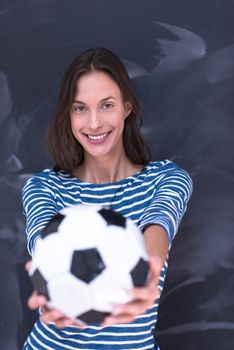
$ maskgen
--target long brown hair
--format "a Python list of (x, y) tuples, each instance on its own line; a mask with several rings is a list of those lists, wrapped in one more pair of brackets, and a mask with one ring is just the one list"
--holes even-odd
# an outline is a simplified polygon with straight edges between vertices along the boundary
[(125, 152), (130, 161), (136, 164), (145, 165), (149, 162), (150, 156), (149, 150), (143, 139), (140, 129), (142, 122), (138, 100), (134, 94), (130, 79), (124, 66), (118, 57), (112, 52), (104, 48), (94, 48), (83, 52), (72, 61), (65, 72), (60, 88), (58, 103), (48, 130), (47, 137), (47, 144), (50, 152), (55, 163), (55, 170), (62, 169), (71, 172), (79, 165), (83, 162), (84, 156), (83, 148), (75, 138), (71, 130), (70, 119), (70, 110), (75, 98), (77, 82), (82, 74), (94, 71), (103, 71), (108, 74), (117, 84), (121, 90), (124, 101), (129, 101), (132, 107), (132, 111), (126, 119), (123, 135), (123, 144)]

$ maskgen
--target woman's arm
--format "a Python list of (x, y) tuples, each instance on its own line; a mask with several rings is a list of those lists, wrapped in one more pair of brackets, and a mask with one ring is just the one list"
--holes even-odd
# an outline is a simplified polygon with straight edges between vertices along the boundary
[(144, 232), (144, 237), (147, 250), (149, 256), (152, 257), (160, 258), (163, 265), (167, 257), (169, 248), (168, 235), (166, 231), (159, 225), (154, 224), (156, 225), (151, 225), (146, 228)]
[[(157, 176), (155, 179), (155, 192), (151, 202), (146, 208), (140, 219), (138, 224), (141, 230), (145, 233), (147, 228), (154, 224), (164, 229), (168, 236), (169, 249), (173, 240), (183, 216), (186, 211), (189, 199), (192, 193), (193, 186), (192, 185), (192, 180), (189, 174), (178, 166), (172, 163), (170, 163), (171, 168), (157, 181)], [(154, 229), (151, 227), (150, 231)]]
[(104, 324), (108, 325), (116, 323), (125, 323), (133, 321), (136, 316), (145, 312), (147, 308), (152, 307), (154, 303), (155, 299), (159, 297), (161, 288), (160, 281), (161, 273), (167, 258), (172, 241), (176, 233), (181, 220), (186, 210), (188, 202), (192, 192), (192, 181), (190, 175), (175, 164), (171, 163), (171, 168), (155, 185), (155, 194), (150, 205), (145, 210), (138, 224), (143, 233), (149, 257), (150, 271), (150, 277), (146, 287), (135, 288), (130, 291), (133, 301), (116, 307), (113, 314), (105, 320)]

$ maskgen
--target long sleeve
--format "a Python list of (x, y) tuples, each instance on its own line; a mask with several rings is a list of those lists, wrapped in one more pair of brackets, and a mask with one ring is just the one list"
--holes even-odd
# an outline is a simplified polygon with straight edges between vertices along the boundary
[(26, 230), (28, 245), (28, 252), (32, 255), (35, 242), (41, 231), (45, 226), (52, 216), (58, 212), (53, 190), (48, 182), (44, 177), (39, 175), (31, 178), (27, 182), (23, 189), (22, 198), (24, 213), (26, 216)]
[(192, 192), (192, 181), (189, 174), (178, 166), (172, 163), (173, 164), (173, 168), (162, 176), (160, 180), (155, 185), (154, 195), (149, 206), (144, 211), (139, 221), (139, 226), (142, 230), (150, 224), (157, 224), (162, 226), (167, 232), (170, 245), (177, 231), (182, 218), (186, 210), (188, 202)]

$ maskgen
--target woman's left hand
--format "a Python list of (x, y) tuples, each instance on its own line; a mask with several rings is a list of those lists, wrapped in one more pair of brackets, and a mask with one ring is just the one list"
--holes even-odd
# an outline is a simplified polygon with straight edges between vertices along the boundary
[(104, 326), (109, 326), (113, 324), (124, 323), (129, 323), (133, 321), (137, 316), (144, 313), (148, 308), (152, 307), (156, 299), (160, 297), (160, 291), (158, 287), (159, 283), (159, 279), (161, 270), (163, 266), (162, 259), (154, 257), (149, 257), (150, 273), (150, 277), (148, 282), (146, 286), (134, 288), (129, 291), (129, 293), (133, 300), (129, 302), (124, 304), (120, 304), (115, 306), (113, 312), (110, 316), (107, 316), (102, 324)]

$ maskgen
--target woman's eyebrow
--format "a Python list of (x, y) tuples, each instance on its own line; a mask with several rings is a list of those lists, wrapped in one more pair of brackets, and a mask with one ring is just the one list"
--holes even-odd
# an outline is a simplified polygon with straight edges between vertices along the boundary
[[(116, 99), (116, 98), (112, 96), (108, 96), (104, 98), (99, 102), (101, 103), (106, 101), (107, 100), (112, 99)], [(78, 100), (74, 100), (73, 103), (85, 104), (87, 103)]]

